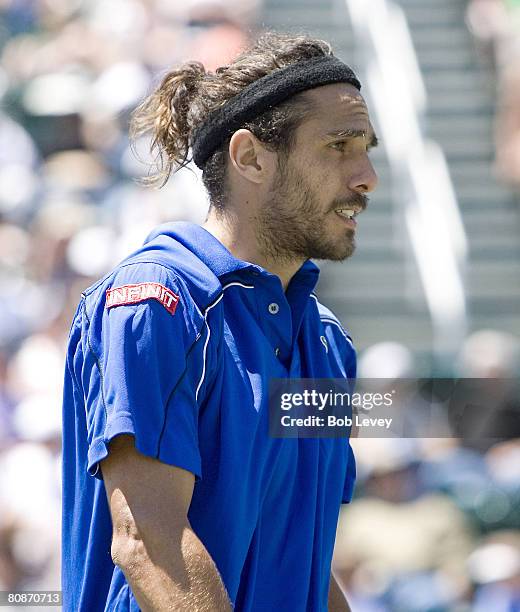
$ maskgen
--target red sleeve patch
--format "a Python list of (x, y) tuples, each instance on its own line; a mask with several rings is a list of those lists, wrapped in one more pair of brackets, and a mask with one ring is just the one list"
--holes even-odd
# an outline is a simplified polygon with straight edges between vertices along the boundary
[(145, 301), (149, 299), (154, 299), (160, 302), (170, 314), (174, 314), (180, 297), (159, 283), (153, 282), (145, 282), (145, 283), (126, 285), (119, 287), (106, 290), (106, 302), (105, 307), (108, 308), (121, 305), (134, 304)]

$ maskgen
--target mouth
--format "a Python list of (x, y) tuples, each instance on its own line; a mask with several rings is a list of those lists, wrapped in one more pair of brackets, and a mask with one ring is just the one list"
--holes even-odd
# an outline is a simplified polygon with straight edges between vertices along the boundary
[(361, 212), (359, 209), (349, 208), (339, 208), (334, 211), (336, 215), (342, 219), (342, 220), (348, 227), (355, 228), (357, 224), (355, 217)]

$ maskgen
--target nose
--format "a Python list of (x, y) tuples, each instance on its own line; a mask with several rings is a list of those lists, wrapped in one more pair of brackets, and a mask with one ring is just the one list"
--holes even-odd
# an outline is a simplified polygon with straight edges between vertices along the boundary
[(378, 179), (376, 172), (371, 161), (367, 154), (363, 160), (363, 161), (357, 169), (351, 176), (349, 182), (349, 188), (353, 191), (360, 193), (370, 193), (377, 187)]

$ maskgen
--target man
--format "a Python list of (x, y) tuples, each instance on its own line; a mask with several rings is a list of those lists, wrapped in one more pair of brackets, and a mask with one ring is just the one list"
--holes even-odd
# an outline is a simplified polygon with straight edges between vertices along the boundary
[(84, 293), (70, 333), (64, 405), (63, 585), (65, 610), (225, 611), (336, 611), (349, 609), (330, 571), (339, 507), (351, 497), (356, 467), (347, 439), (279, 439), (268, 436), (268, 386), (270, 378), (354, 378), (355, 356), (351, 341), (333, 314), (320, 304), (313, 293), (319, 270), (308, 258), (343, 260), (354, 252), (355, 216), (366, 207), (366, 195), (377, 182), (367, 151), (377, 143), (354, 72), (332, 55), (329, 44), (306, 37), (267, 34), (230, 65), (206, 74), (201, 64), (189, 63), (170, 73), (134, 116), (134, 134), (150, 131), (162, 163), (159, 181), (187, 162), (190, 149), (209, 193), (211, 205), (204, 227), (183, 223), (168, 224), (155, 230), (142, 247)]

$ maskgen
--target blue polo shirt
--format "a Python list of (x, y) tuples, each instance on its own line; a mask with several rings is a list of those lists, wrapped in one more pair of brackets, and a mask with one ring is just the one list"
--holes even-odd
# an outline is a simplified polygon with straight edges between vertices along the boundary
[(270, 378), (355, 378), (355, 353), (350, 339), (334, 315), (320, 304), (312, 292), (318, 279), (318, 268), (308, 260), (293, 277), (285, 293), (278, 277), (255, 265), (237, 259), (205, 229), (190, 223), (171, 223), (154, 230), (141, 249), (119, 264), (115, 270), (84, 292), (70, 331), (65, 378), (63, 417), (63, 533), (62, 567), (64, 611), (133, 611), (140, 610), (121, 570), (112, 563), (110, 554), (112, 526), (99, 464), (107, 455), (110, 440), (120, 434), (132, 434), (140, 453), (193, 472), (196, 478), (188, 519), (216, 564), (236, 611), (326, 611), (332, 554), (340, 504), (351, 499), (356, 464), (346, 439), (279, 439), (268, 436), (268, 386)]

